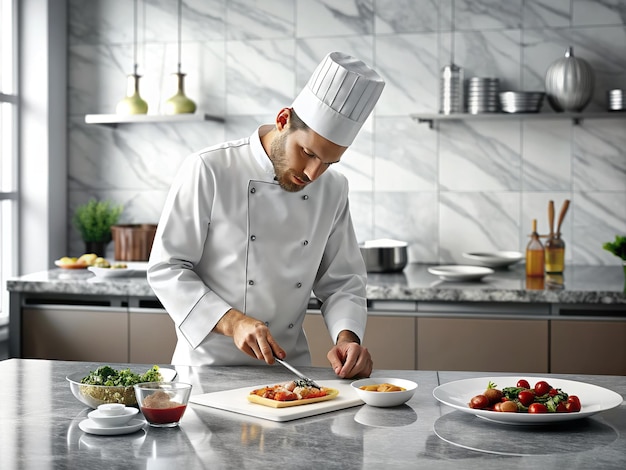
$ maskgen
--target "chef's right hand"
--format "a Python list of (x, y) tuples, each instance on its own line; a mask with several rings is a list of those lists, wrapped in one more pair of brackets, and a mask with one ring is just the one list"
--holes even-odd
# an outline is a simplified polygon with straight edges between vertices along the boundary
[(214, 331), (221, 334), (232, 337), (235, 344), (241, 351), (254, 358), (265, 361), (268, 364), (274, 364), (274, 354), (281, 359), (287, 356), (285, 352), (276, 341), (271, 334), (269, 328), (261, 321), (246, 315), (235, 309), (230, 309), (218, 322), (215, 327)]

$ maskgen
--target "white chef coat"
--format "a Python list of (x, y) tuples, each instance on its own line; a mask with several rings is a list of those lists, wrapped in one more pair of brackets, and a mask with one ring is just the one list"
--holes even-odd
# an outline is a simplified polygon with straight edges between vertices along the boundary
[(179, 365), (257, 365), (262, 363), (240, 351), (230, 337), (211, 332), (218, 321), (232, 307), (267, 324), (272, 334), (287, 354), (286, 359), (297, 365), (311, 365), (308, 344), (302, 326), (311, 292), (323, 302), (321, 311), (334, 342), (341, 330), (350, 330), (363, 339), (367, 316), (365, 292), (366, 272), (354, 232), (348, 205), (348, 185), (345, 177), (331, 168), (299, 192), (289, 192), (282, 189), (274, 179), (274, 169), (259, 139), (273, 127), (263, 125), (251, 137), (207, 148), (189, 156), (182, 165), (171, 187), (158, 226), (149, 261), (148, 282), (175, 323), (178, 340), (171, 364)]

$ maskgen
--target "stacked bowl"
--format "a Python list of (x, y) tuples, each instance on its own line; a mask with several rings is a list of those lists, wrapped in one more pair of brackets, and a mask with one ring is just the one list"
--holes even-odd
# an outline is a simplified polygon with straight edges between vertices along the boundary
[(499, 86), (499, 78), (493, 78), (473, 77), (468, 80), (467, 89), (467, 111), (471, 114), (494, 113), (499, 111), (499, 102), (498, 98)]
[(609, 111), (626, 111), (626, 91), (619, 89), (612, 89), (607, 92), (607, 102)]
[(499, 93), (500, 101), (500, 105), (502, 112), (509, 113), (538, 113), (541, 108), (545, 94), (544, 92), (532, 92), (510, 91)]

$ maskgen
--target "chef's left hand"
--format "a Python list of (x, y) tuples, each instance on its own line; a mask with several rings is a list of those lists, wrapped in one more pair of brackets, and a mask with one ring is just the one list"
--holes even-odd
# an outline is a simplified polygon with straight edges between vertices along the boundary
[(338, 336), (337, 344), (328, 352), (327, 357), (331, 365), (337, 376), (341, 378), (369, 377), (373, 367), (373, 362), (369, 352), (366, 348), (360, 345), (358, 337), (350, 331), (344, 330)]

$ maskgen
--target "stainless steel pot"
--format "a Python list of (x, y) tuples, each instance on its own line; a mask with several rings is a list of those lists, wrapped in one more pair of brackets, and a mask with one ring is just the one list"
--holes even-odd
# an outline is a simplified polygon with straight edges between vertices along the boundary
[(407, 253), (407, 243), (401, 241), (386, 239), (380, 239), (378, 240), (367, 241), (360, 245), (360, 250), (368, 272), (382, 273), (402, 271), (406, 266), (408, 258)]

